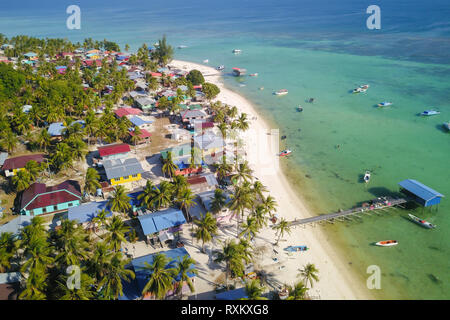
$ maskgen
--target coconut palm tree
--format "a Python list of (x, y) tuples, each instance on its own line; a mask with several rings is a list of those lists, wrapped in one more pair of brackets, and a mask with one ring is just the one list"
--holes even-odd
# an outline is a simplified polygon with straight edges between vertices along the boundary
[(276, 212), (277, 210), (276, 211), (277, 204), (275, 200), (272, 196), (269, 195), (267, 198), (263, 198), (261, 201), (262, 204), (264, 208), (267, 212), (267, 213)]
[(188, 188), (189, 185), (185, 176), (181, 175), (177, 175), (179, 176), (174, 176), (172, 179), (172, 183), (174, 187), (174, 194), (175, 199), (179, 197), (184, 189)]
[(46, 128), (42, 129), (36, 139), (36, 142), (42, 150), (43, 147), (45, 153), (46, 151), (47, 153), (47, 149), (51, 144), (51, 136), (48, 132)]
[(264, 197), (263, 193), (268, 191), (267, 187), (265, 186), (258, 180), (253, 183), (253, 190), (260, 200), (263, 199), (264, 199)]
[(252, 281), (247, 281), (245, 285), (246, 298), (242, 298), (239, 300), (269, 300), (265, 297), (261, 297), (261, 296), (264, 292), (264, 290), (261, 286), (259, 280), (250, 280)]
[(114, 300), (123, 295), (123, 291), (122, 280), (129, 282), (136, 277), (133, 271), (124, 267), (130, 263), (131, 259), (124, 259), (122, 253), (116, 252), (112, 257), (110, 261), (105, 267), (106, 267), (104, 274), (101, 280), (97, 286), (101, 288), (101, 292), (103, 299), (110, 300)]
[(98, 282), (102, 280), (105, 275), (113, 257), (114, 253), (111, 249), (110, 245), (103, 241), (97, 241), (94, 245), (94, 249), (91, 256), (87, 262), (87, 272), (94, 277), (95, 277)]
[(316, 268), (314, 264), (309, 263), (305, 265), (303, 269), (301, 269), (299, 274), (297, 275), (302, 278), (306, 286), (309, 282), (311, 289), (313, 286), (314, 282), (318, 282), (319, 280), (318, 274), (319, 270)]
[(302, 281), (299, 281), (299, 282), (295, 284), (293, 288), (289, 288), (289, 297), (286, 299), (289, 300), (305, 300), (308, 289), (309, 290)]
[(225, 207), (227, 198), (224, 193), (222, 189), (216, 189), (214, 192), (214, 197), (211, 202), (211, 211), (215, 214), (222, 210)]
[(191, 293), (195, 292), (194, 284), (191, 279), (191, 276), (198, 275), (198, 271), (195, 268), (196, 261), (187, 255), (186, 254), (183, 258), (178, 260), (177, 263), (174, 274), (179, 278), (176, 288), (176, 293), (179, 294), (181, 299), (183, 298), (183, 294), (182, 290), (185, 282), (187, 284)]
[(19, 141), (15, 133), (10, 130), (7, 130), (6, 133), (3, 133), (1, 138), (0, 142), (2, 146), (8, 153), (12, 153), (16, 147)]
[(256, 221), (258, 228), (262, 228), (266, 226), (267, 226), (267, 219), (268, 221), (267, 211), (262, 204), (260, 204), (256, 206), (256, 207), (252, 212), (252, 214)]
[(96, 225), (99, 228), (105, 226), (108, 220), (108, 216), (110, 213), (111, 212), (104, 209), (103, 209), (99, 211), (98, 212), (96, 216), (92, 218), (92, 223)]
[(95, 194), (97, 190), (101, 188), (101, 185), (99, 181), (100, 177), (99, 173), (94, 168), (90, 167), (87, 170), (85, 178), (85, 185), (84, 189), (86, 193), (87, 192), (91, 194)]
[(248, 214), (246, 222), (241, 225), (241, 230), (242, 230), (239, 236), (243, 236), (250, 240), (251, 240), (255, 237), (259, 230), (258, 222), (254, 216)]
[(47, 298), (45, 292), (47, 288), (47, 281), (48, 275), (44, 271), (38, 270), (29, 272), (24, 290), (19, 294), (18, 298), (22, 300), (44, 300)]
[(117, 252), (121, 249), (122, 242), (127, 242), (125, 235), (130, 229), (130, 227), (126, 226), (123, 222), (119, 216), (115, 216), (107, 222), (106, 227), (107, 232), (103, 240), (110, 244), (114, 251)]
[(176, 269), (167, 267), (170, 260), (165, 254), (159, 253), (154, 256), (152, 264), (145, 262), (144, 263), (143, 271), (149, 272), (148, 281), (143, 289), (142, 294), (144, 296), (148, 293), (155, 296), (157, 300), (158, 299), (165, 299), (167, 292), (173, 288), (174, 277), (176, 274)]
[(174, 164), (172, 157), (172, 153), (170, 150), (167, 154), (167, 158), (164, 161), (164, 163), (162, 167), (162, 171), (165, 176), (166, 176), (166, 173), (169, 177), (173, 177), (178, 167), (176, 164)]
[(89, 275), (84, 272), (81, 272), (80, 277), (80, 286), (78, 287), (74, 285), (70, 287), (66, 284), (70, 275), (66, 276), (64, 275), (60, 276), (60, 280), (57, 283), (57, 287), (60, 292), (60, 296), (59, 300), (89, 300), (95, 297), (95, 292), (93, 289), (94, 280)]
[(118, 212), (125, 213), (131, 208), (129, 195), (126, 194), (126, 190), (124, 186), (118, 185), (114, 190), (112, 196), (108, 201), (108, 205), (111, 209), (113, 211)]
[(227, 163), (226, 157), (227, 156), (223, 155), (221, 163), (215, 164), (217, 175), (220, 181), (221, 180), (222, 180), (227, 176), (233, 171), (233, 167), (232, 165)]
[(30, 173), (26, 170), (19, 170), (15, 175), (11, 177), (11, 181), (16, 191), (16, 192), (20, 192), (26, 189), (30, 186), (31, 180)]
[(247, 114), (246, 113), (242, 113), (238, 118), (236, 122), (236, 126), (239, 130), (244, 131), (245, 131), (249, 129), (249, 123), (247, 118)]
[(90, 247), (88, 236), (82, 227), (78, 227), (76, 221), (64, 219), (62, 220), (60, 228), (54, 232), (55, 244), (55, 249), (57, 250), (57, 254), (55, 258), (56, 261), (64, 266), (76, 265), (80, 265), (80, 263), (88, 258)]
[(228, 289), (228, 279), (229, 275), (233, 277), (234, 276), (243, 276), (245, 269), (244, 260), (242, 249), (237, 242), (233, 239), (226, 241), (222, 246), (222, 250), (216, 252), (216, 256), (213, 262), (220, 263), (225, 262), (225, 268), (226, 286)]
[(28, 161), (25, 166), (25, 169), (29, 174), (31, 182), (36, 180), (41, 169), (41, 167), (36, 161), (32, 160), (30, 161)]
[(26, 245), (24, 249), (23, 254), (24, 262), (21, 267), (21, 272), (24, 273), (28, 272), (30, 274), (34, 272), (39, 273), (45, 273), (46, 269), (50, 265), (54, 262), (54, 258), (51, 257), (51, 249), (48, 244), (46, 238), (40, 237), (33, 237)]
[(235, 186), (234, 194), (230, 194), (231, 200), (228, 204), (229, 208), (233, 212), (233, 216), (235, 216), (237, 220), (237, 232), (239, 229), (239, 223), (240, 219), (244, 216), (245, 210), (249, 210), (253, 207), (254, 201), (254, 195), (251, 188), (251, 184), (249, 182), (245, 182), (240, 186)]
[(151, 180), (147, 180), (146, 185), (142, 193), (137, 196), (137, 199), (140, 201), (141, 205), (140, 203), (141, 206), (145, 205), (147, 208), (151, 208), (152, 206), (152, 200), (155, 195), (155, 186)]
[(286, 233), (290, 234), (291, 232), (290, 226), (288, 221), (286, 219), (282, 218), (281, 218), (280, 222), (272, 228), (278, 233), (278, 238), (276, 242), (276, 244), (277, 246), (280, 240), (285, 234)]
[(193, 206), (197, 204), (194, 200), (195, 200), (196, 196), (192, 191), (190, 188), (185, 187), (180, 193), (179, 197), (177, 199), (178, 204), (179, 202), (180, 208), (180, 209), (184, 210), (189, 221), (192, 221), (192, 217), (190, 216), (189, 209)]
[(232, 180), (236, 181), (237, 182), (253, 180), (253, 176), (252, 175), (253, 171), (249, 168), (248, 161), (244, 161), (246, 162), (241, 163), (236, 166), (236, 174), (232, 176)]
[(4, 273), (7, 269), (11, 268), (11, 262), (15, 255), (17, 250), (17, 246), (12, 233), (8, 232), (5, 232), (0, 234), (0, 273)]
[(154, 197), (151, 200), (151, 207), (155, 210), (159, 210), (160, 208), (164, 208), (169, 206), (171, 204), (172, 200), (173, 190), (173, 186), (170, 182), (166, 181), (162, 181), (160, 184), (159, 188), (155, 187), (154, 193)]
[(217, 222), (210, 212), (207, 212), (206, 215), (201, 214), (201, 219), (194, 219), (194, 222), (197, 227), (195, 231), (195, 235), (196, 239), (202, 241), (202, 252), (205, 253), (205, 243), (210, 242), (214, 236), (218, 234), (218, 229)]

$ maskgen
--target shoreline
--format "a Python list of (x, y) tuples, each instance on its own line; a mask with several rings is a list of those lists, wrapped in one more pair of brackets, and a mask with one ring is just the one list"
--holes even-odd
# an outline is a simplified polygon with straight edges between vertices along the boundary
[[(291, 234), (284, 237), (285, 241), (277, 250), (282, 251), (281, 247), (289, 245), (306, 245), (312, 249), (299, 254), (292, 258), (288, 258), (283, 271), (277, 271), (277, 276), (283, 282), (291, 285), (298, 279), (293, 275), (298, 273), (298, 269), (309, 263), (315, 264), (319, 271), (319, 280), (310, 291), (311, 296), (317, 296), (321, 299), (339, 300), (358, 299), (374, 299), (374, 296), (369, 293), (357, 275), (351, 272), (346, 265), (343, 258), (331, 244), (326, 233), (318, 228), (309, 227), (303, 228), (298, 226), (291, 229)], [(283, 171), (280, 164), (280, 169), (276, 175), (264, 173), (260, 167), (252, 167), (254, 174), (262, 183), (268, 187), (270, 195), (274, 197), (278, 204), (277, 214), (289, 221), (300, 218), (313, 216), (307, 205), (291, 184)], [(215, 100), (237, 107), (240, 112), (248, 113), (251, 130), (266, 131), (272, 128), (256, 109), (254, 105), (243, 96), (226, 87), (220, 72), (209, 66), (178, 60), (173, 60), (170, 65), (183, 70), (198, 69), (205, 77), (205, 81), (213, 83), (220, 87), (221, 92)], [(269, 149), (259, 150), (259, 156), (263, 156), (265, 161), (270, 161), (272, 166), (277, 166), (278, 159)], [(264, 230), (262, 237), (273, 238), (273, 230)], [(256, 116), (256, 120), (251, 119)]]

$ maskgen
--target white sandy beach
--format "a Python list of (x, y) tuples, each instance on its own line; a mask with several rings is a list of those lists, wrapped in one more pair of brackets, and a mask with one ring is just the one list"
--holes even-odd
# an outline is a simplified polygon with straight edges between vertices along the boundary
[[(270, 228), (264, 228), (256, 239), (257, 245), (266, 246), (268, 251), (261, 260), (261, 265), (266, 266), (266, 271), (272, 271), (273, 276), (276, 283), (293, 285), (297, 279), (298, 269), (309, 263), (314, 263), (319, 270), (319, 281), (309, 293), (316, 299), (372, 299), (370, 293), (366, 286), (352, 273), (347, 264), (334, 250), (327, 240), (326, 234), (318, 227), (297, 227), (292, 230), (291, 235), (285, 236), (286, 241), (281, 241), (277, 248), (278, 254), (272, 253), (272, 243), (276, 241), (275, 232)], [(263, 147), (258, 150), (260, 156), (259, 159), (264, 159), (264, 166), (250, 164), (256, 177), (269, 189), (269, 193), (275, 198), (278, 204), (277, 214), (289, 221), (312, 216), (303, 202), (292, 189), (280, 168), (275, 173), (266, 169), (269, 167), (278, 168), (277, 161), (282, 161), (275, 153), (282, 151)], [(196, 69), (202, 72), (206, 81), (216, 84), (220, 88), (221, 92), (217, 98), (224, 103), (237, 107), (240, 111), (249, 114), (250, 128), (260, 133), (260, 138), (268, 140), (262, 145), (269, 145), (272, 136), (263, 133), (272, 129), (258, 114), (250, 102), (240, 95), (226, 88), (222, 81), (220, 72), (208, 66), (183, 61), (173, 60), (170, 65), (180, 69), (189, 70)], [(290, 256), (285, 253), (283, 248), (290, 245), (306, 245), (311, 249), (305, 252), (297, 252)], [(204, 279), (209, 280), (202, 284), (203, 281), (196, 281), (197, 294), (211, 290), (210, 281), (215, 279)], [(197, 250), (189, 250), (191, 255), (200, 263), (207, 263), (208, 256)], [(274, 256), (278, 258), (278, 263), (273, 261)]]

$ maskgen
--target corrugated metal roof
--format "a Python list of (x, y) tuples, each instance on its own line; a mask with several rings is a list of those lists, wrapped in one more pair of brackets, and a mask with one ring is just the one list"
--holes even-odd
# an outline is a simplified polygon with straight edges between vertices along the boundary
[(133, 117), (129, 119), (131, 123), (135, 125), (136, 126), (140, 126), (146, 124), (150, 124), (154, 122), (152, 121), (143, 120), (142, 118), (141, 118), (137, 116), (133, 116)]
[(171, 208), (161, 211), (141, 216), (137, 216), (140, 222), (145, 235), (153, 234), (162, 230), (168, 229), (186, 223), (183, 213), (179, 210)]
[[(185, 248), (181, 247), (182, 248), (178, 248), (166, 251), (153, 254), (146, 255), (132, 260), (132, 264), (140, 291), (141, 293), (145, 286), (148, 281), (151, 274), (145, 267), (145, 263), (152, 264), (156, 254), (164, 254), (169, 258), (170, 262), (168, 263), (166, 268), (174, 268), (179, 260), (182, 260), (184, 256), (191, 257)], [(195, 274), (188, 272), (188, 277), (194, 277)], [(180, 277), (179, 275), (173, 280), (179, 281)]]
[(79, 222), (77, 223), (82, 223), (92, 221), (93, 218), (96, 217), (99, 211), (104, 210), (109, 211), (107, 216), (109, 217), (113, 215), (108, 208), (108, 201), (104, 201), (100, 202), (92, 202), (75, 207), (68, 208), (68, 220), (75, 220)]
[(216, 295), (216, 299), (221, 300), (238, 300), (242, 298), (247, 298), (247, 295), (245, 291), (245, 288), (241, 288), (233, 290), (223, 292)]
[(5, 224), (0, 226), (0, 234), (5, 232), (9, 232), (15, 234), (15, 235), (19, 234), (20, 230), (24, 227), (30, 224), (33, 217), (27, 216), (23, 216), (21, 215)]
[(108, 180), (123, 177), (129, 176), (131, 175), (142, 174), (144, 171), (139, 161), (135, 158), (130, 158), (123, 161), (119, 159), (115, 160), (108, 160), (103, 163)]
[(6, 284), (11, 283), (20, 282), (20, 281), (22, 277), (20, 272), (11, 272), (9, 273), (0, 273), (0, 284)]
[(1, 152), (0, 155), (0, 167), (3, 166), (3, 165), (5, 161), (8, 157), (8, 153), (6, 152)]
[(40, 163), (44, 161), (44, 154), (35, 154), (31, 155), (28, 155), (10, 158), (9, 158), (4, 161), (2, 169), (5, 170), (9, 170), (21, 168), (24, 168), (27, 163), (28, 162), (32, 160), (37, 161), (35, 162)]
[(436, 197), (443, 197), (445, 196), (436, 191), (415, 180), (411, 179), (407, 179), (399, 183), (398, 184), (403, 188), (407, 190), (415, 195), (420, 198), (426, 201), (430, 200)]
[(131, 151), (130, 146), (127, 144), (123, 143), (121, 144), (113, 144), (100, 147), (98, 149), (100, 156), (103, 157), (117, 154), (126, 153)]

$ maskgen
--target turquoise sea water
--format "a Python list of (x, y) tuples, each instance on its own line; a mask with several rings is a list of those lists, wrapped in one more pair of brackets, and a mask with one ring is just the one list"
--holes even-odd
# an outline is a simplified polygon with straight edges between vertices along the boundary
[[(225, 64), (228, 73), (231, 67), (245, 67), (249, 73), (259, 72), (259, 77), (235, 78), (225, 75), (225, 82), (232, 89), (243, 94), (255, 104), (264, 116), (279, 127), (294, 155), (285, 161), (291, 180), (317, 214), (349, 208), (358, 203), (382, 194), (398, 191), (397, 183), (408, 178), (419, 180), (447, 196), (437, 211), (416, 209), (413, 213), (437, 225), (437, 230), (425, 230), (405, 219), (407, 211), (395, 210), (381, 216), (366, 217), (362, 220), (326, 227), (329, 238), (336, 242), (350, 268), (365, 282), (367, 265), (378, 265), (382, 272), (382, 289), (375, 293), (384, 298), (449, 299), (450, 295), (449, 273), (450, 269), (450, 164), (449, 158), (450, 135), (441, 129), (441, 124), (450, 119), (450, 7), (445, 0), (426, 4), (419, 1), (378, 1), (382, 11), (382, 30), (373, 32), (365, 28), (367, 1), (279, 1), (232, 1), (226, 4), (207, 1), (192, 1), (188, 4), (180, 1), (124, 2), (111, 1), (75, 1), (82, 9), (82, 29), (70, 31), (65, 28), (66, 8), (72, 1), (47, 1), (45, 5), (25, 1), (0, 12), (0, 31), (8, 36), (23, 34), (45, 37), (67, 37), (75, 41), (88, 37), (118, 41), (122, 45), (128, 42), (134, 50), (144, 42), (151, 45), (164, 33), (173, 45), (188, 45), (186, 49), (176, 50), (176, 58), (199, 62), (209, 58), (210, 65)], [(370, 244), (381, 239), (397, 239), (401, 244), (391, 248), (374, 247)], [(415, 115), (432, 106), (442, 111), (440, 116), (423, 118)], [(366, 94), (353, 95), (348, 91), (365, 82), (371, 85)], [(368, 186), (360, 182), (360, 177), (367, 169), (373, 173)], [(283, 88), (289, 89), (289, 95), (277, 98), (271, 92)], [(376, 108), (375, 104), (386, 100), (393, 101), (394, 105), (385, 109)], [(240, 56), (230, 53), (235, 47), (244, 50)], [(313, 96), (318, 100), (313, 106), (304, 101)], [(300, 103), (305, 110), (299, 114), (295, 109)]]

